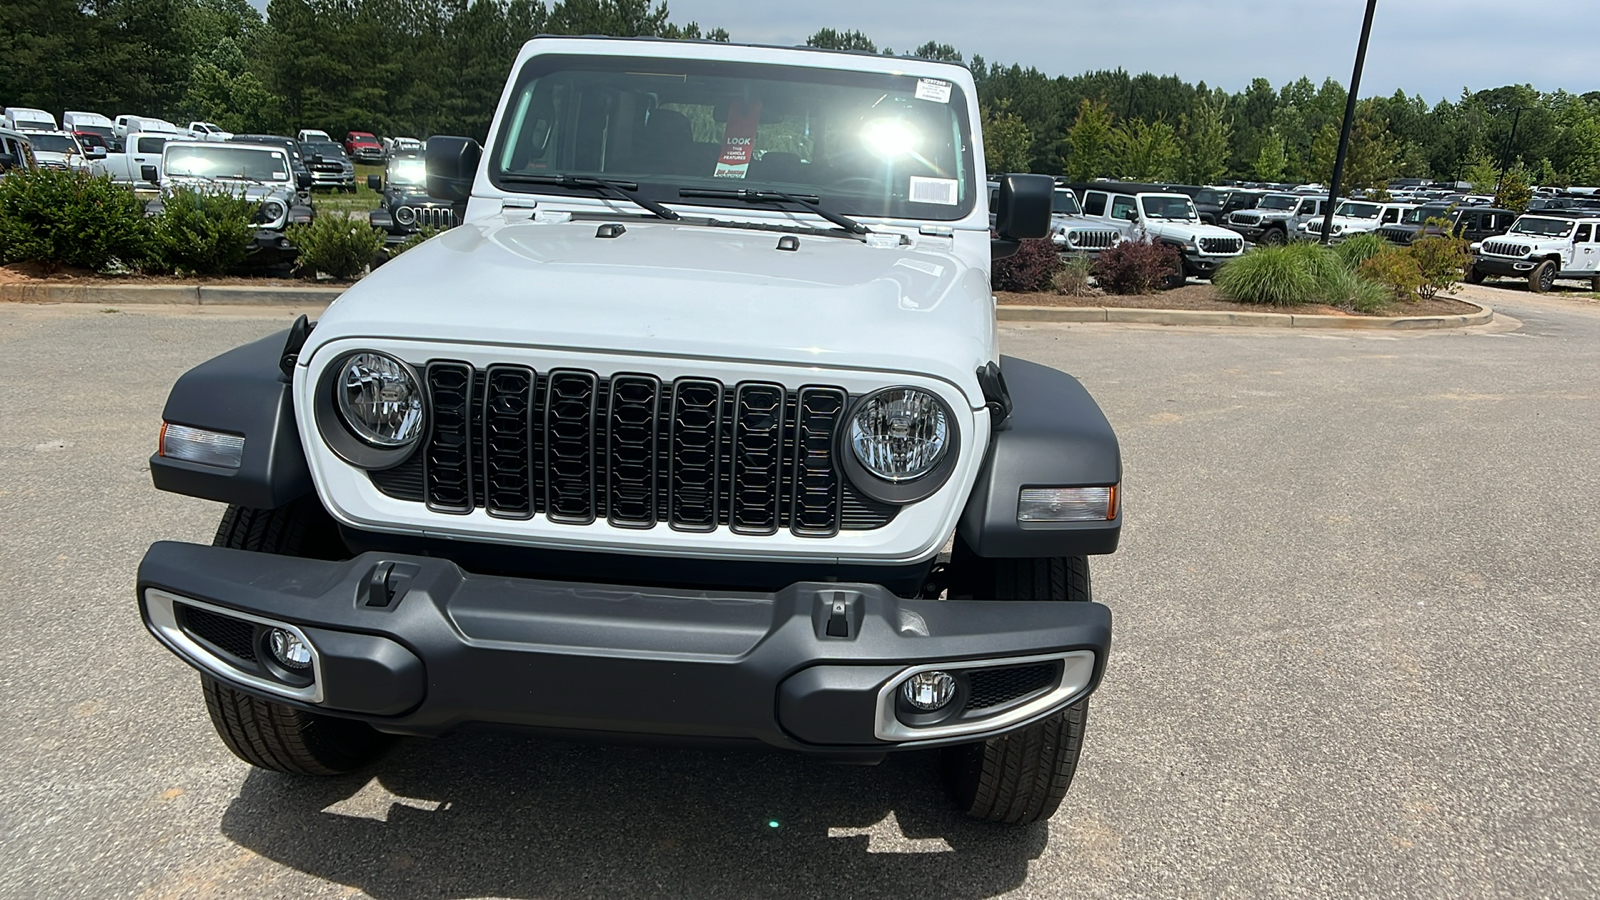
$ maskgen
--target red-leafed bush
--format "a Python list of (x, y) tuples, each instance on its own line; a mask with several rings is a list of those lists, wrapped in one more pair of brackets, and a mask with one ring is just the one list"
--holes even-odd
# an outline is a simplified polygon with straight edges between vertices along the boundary
[(999, 291), (1026, 293), (1051, 291), (1056, 274), (1063, 268), (1059, 253), (1049, 239), (1023, 240), (1016, 254), (995, 262), (992, 277), (992, 289)]
[(1177, 251), (1170, 247), (1138, 240), (1127, 240), (1100, 254), (1094, 266), (1094, 274), (1099, 286), (1107, 293), (1123, 295), (1145, 294), (1170, 287), (1180, 274), (1180, 260)]

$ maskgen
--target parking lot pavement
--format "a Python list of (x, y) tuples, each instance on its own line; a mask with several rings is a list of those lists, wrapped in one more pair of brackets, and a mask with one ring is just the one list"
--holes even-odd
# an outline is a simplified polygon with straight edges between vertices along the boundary
[(1576, 303), (1507, 294), (1498, 306), (1523, 324), (1449, 333), (1320, 333), (1102, 325), (1006, 327), (1005, 350), (1076, 372), (1105, 407), (1125, 444), (1127, 524), (1120, 554), (1094, 562), (1096, 597), (1114, 608), (1118, 632), (1074, 789), (1050, 826), (1007, 831), (964, 822), (945, 809), (928, 756), (901, 757), (876, 768), (835, 767), (786, 755), (573, 746), (496, 733), (407, 742), (368, 776), (310, 782), (252, 771), (227, 753), (207, 724), (196, 676), (147, 637), (134, 610), (136, 560), (153, 539), (208, 540), (220, 508), (153, 491), (146, 469), (167, 387), (191, 364), (288, 323), (282, 311), (100, 310), (0, 306), (0, 524), (0, 896), (59, 897), (823, 897), (1584, 897), (1600, 892), (1600, 583), (1600, 312)]

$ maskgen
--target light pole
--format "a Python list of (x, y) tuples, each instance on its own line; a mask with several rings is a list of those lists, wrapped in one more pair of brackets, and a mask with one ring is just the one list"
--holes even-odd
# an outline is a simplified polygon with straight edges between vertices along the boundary
[(1503, 151), (1494, 194), (1498, 197), (1502, 188), (1506, 171), (1520, 120), (1520, 116), (1522, 112), (1533, 107), (1519, 106), (1514, 108), (1513, 126)]
[(1323, 225), (1320, 243), (1327, 244), (1331, 236), (1332, 221), (1339, 194), (1352, 126), (1358, 98), (1358, 92), (1376, 6), (1378, 0), (1367, 0), (1365, 15), (1353, 71), (1342, 127)]

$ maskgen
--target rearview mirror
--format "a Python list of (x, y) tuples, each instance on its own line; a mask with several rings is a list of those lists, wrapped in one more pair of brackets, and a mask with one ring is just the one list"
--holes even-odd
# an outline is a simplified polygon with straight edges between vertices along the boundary
[(366, 182), (369, 189), (381, 193), (383, 189), (383, 185), (381, 176), (373, 174), (368, 174)]
[(463, 202), (469, 198), (482, 153), (481, 145), (468, 137), (437, 136), (428, 139), (425, 146), (425, 157), (427, 193), (432, 197), (453, 202)]
[(157, 167), (152, 165), (142, 165), (140, 170), (142, 179), (147, 182), (152, 183), (158, 183), (159, 177)]
[(997, 195), (995, 230), (998, 237), (991, 243), (991, 256), (995, 259), (1005, 258), (1015, 253), (1022, 240), (1045, 238), (1049, 234), (1055, 185), (1053, 179), (1045, 175), (1021, 174), (1008, 174), (1000, 177)]

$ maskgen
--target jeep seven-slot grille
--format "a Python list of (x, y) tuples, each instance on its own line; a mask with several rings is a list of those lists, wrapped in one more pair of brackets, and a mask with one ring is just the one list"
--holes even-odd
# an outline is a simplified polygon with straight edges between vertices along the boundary
[(540, 373), (520, 366), (496, 365), (480, 372), (461, 362), (433, 362), (424, 369), (432, 419), (421, 449), (399, 467), (369, 473), (376, 488), (395, 499), (424, 503), (436, 513), (464, 514), (480, 508), (498, 518), (527, 519), (541, 514), (554, 523), (584, 525), (603, 519), (614, 526), (646, 529), (665, 522), (680, 531), (711, 531), (720, 526), (741, 534), (772, 534), (785, 529), (800, 536), (829, 537), (843, 530), (872, 530), (891, 522), (898, 508), (867, 499), (845, 479), (833, 460), (839, 430), (850, 401), (844, 389), (811, 385), (792, 392), (777, 384), (749, 382), (731, 386), (706, 378), (682, 378), (670, 383), (645, 374), (621, 374), (608, 378), (573, 368)]
[(1409, 244), (1416, 237), (1417, 232), (1409, 228), (1393, 226), (1379, 228), (1380, 235), (1392, 243), (1401, 244)]
[(1530, 251), (1528, 246), (1511, 242), (1490, 240), (1483, 243), (1482, 250), (1485, 254), (1517, 258), (1525, 257)]
[(1236, 237), (1202, 237), (1199, 241), (1199, 246), (1202, 252), (1210, 254), (1231, 254), (1241, 252), (1243, 247), (1243, 239)]
[(1109, 249), (1118, 242), (1118, 232), (1103, 230), (1072, 229), (1068, 234), (1070, 244), (1074, 247), (1080, 249)]

